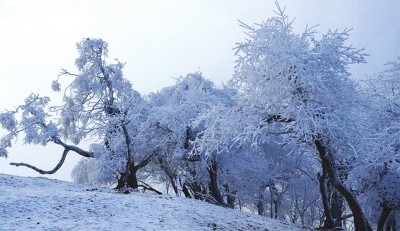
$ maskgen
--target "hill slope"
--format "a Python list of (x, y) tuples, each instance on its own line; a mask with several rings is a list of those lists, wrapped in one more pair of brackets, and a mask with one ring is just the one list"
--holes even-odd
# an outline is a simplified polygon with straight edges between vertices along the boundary
[(129, 194), (116, 193), (113, 189), (101, 188), (42, 178), (22, 177), (0, 174), (0, 230), (118, 230), (189, 230), (193, 231), (204, 230), (261, 230), (266, 231), (279, 230), (296, 231), (301, 229), (284, 224), (278, 221), (217, 206), (191, 199), (181, 198), (169, 195), (158, 195), (136, 192)]

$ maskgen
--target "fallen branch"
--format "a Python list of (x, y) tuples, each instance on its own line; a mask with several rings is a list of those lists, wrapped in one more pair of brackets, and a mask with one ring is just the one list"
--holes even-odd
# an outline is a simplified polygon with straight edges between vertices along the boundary
[(160, 195), (162, 195), (162, 192), (159, 191), (151, 187), (151, 186), (144, 182), (140, 181), (138, 181), (144, 185), (138, 185), (138, 187), (143, 187), (145, 192), (145, 190), (148, 190), (152, 191)]
[(209, 194), (199, 193), (195, 193), (195, 197), (196, 196), (200, 198), (200, 200), (216, 205), (228, 208), (232, 208), (227, 204), (225, 203), (221, 203), (216, 200), (213, 196)]

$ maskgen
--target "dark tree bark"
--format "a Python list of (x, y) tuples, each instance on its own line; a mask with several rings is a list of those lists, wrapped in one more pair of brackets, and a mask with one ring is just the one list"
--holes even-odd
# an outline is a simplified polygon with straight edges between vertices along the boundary
[(394, 213), (391, 213), (388, 218), (386, 224), (386, 226), (385, 231), (397, 231), (396, 222), (396, 220), (393, 214)]
[[(264, 196), (264, 192), (265, 188), (266, 187), (262, 186), (258, 189), (259, 191), (258, 200), (256, 202), (257, 210), (257, 214), (261, 216), (265, 216), (266, 214), (265, 209)], [(271, 212), (271, 217), (272, 215), (272, 210)]]
[(332, 190), (331, 197), (331, 211), (332, 217), (334, 221), (334, 228), (338, 227), (342, 227), (342, 220), (340, 220), (343, 216), (343, 202), (342, 197), (339, 192), (332, 187), (328, 181), (328, 187), (331, 187), (331, 192)]
[(208, 168), (207, 166), (207, 172), (208, 170), (210, 180), (209, 184), (209, 188), (211, 196), (220, 204), (225, 204), (225, 203), (222, 196), (218, 186), (217, 173), (217, 165), (214, 160)]
[(126, 145), (127, 155), (127, 161), (125, 171), (126, 172), (120, 173), (120, 177), (118, 180), (117, 189), (120, 189), (124, 187), (129, 187), (134, 189), (138, 188), (138, 182), (136, 174), (138, 169), (135, 165), (133, 159), (132, 161), (131, 140), (129, 134), (125, 125), (121, 125), (124, 136)]
[(378, 231), (384, 231), (384, 226), (386, 222), (386, 221), (390, 214), (392, 210), (392, 209), (384, 205), (382, 207), (382, 211), (378, 221), (377, 230)]
[(121, 173), (120, 172), (120, 177), (119, 177), (116, 189), (120, 189), (125, 187), (129, 187), (133, 189), (137, 189), (138, 187), (137, 171), (142, 168), (146, 166), (150, 161), (153, 154), (150, 154), (150, 155), (143, 159), (139, 164), (135, 165), (132, 159), (127, 160), (127, 167), (125, 172)]
[(330, 154), (326, 151), (326, 147), (322, 145), (322, 143), (318, 140), (313, 140), (316, 147), (322, 164), (327, 171), (327, 174), (330, 179), (332, 184), (339, 193), (343, 196), (351, 210), (353, 214), (355, 230), (358, 231), (372, 231), (372, 229), (365, 217), (360, 206), (352, 194), (341, 182), (338, 178), (336, 172), (335, 164)]
[(261, 216), (264, 216), (265, 214), (265, 209), (264, 204), (263, 197), (264, 196), (260, 195), (258, 200), (257, 201), (256, 205), (257, 207), (257, 214)]
[(188, 183), (190, 190), (191, 188), (192, 194), (193, 196), (194, 194), (194, 198), (198, 200), (202, 200), (204, 199), (204, 195), (207, 194), (207, 188), (203, 183), (195, 182), (190, 182), (192, 183)]
[(270, 206), (270, 218), (274, 218), (277, 219), (278, 207), (278, 192), (276, 187), (273, 181), (271, 181), (269, 187), (271, 197)]
[(227, 195), (227, 203), (230, 208), (234, 209), (235, 204), (235, 200), (236, 200), (235, 196), (231, 195)]
[(324, 207), (324, 213), (325, 217), (322, 229), (333, 229), (334, 227), (333, 220), (331, 212), (329, 205), (328, 193), (327, 188), (327, 181), (328, 179), (327, 174), (327, 170), (325, 166), (323, 164), (322, 167), (322, 175), (318, 174), (319, 186), (322, 199), (323, 209)]
[(192, 181), (188, 180), (186, 180), (183, 186), (183, 190), (185, 190), (187, 189), (187, 194), (183, 191), (185, 194), (186, 195), (191, 195), (191, 197), (198, 200), (202, 200), (203, 198), (203, 196), (202, 195), (206, 193), (207, 190), (206, 189), (207, 187), (201, 182), (199, 182), (196, 180), (197, 176), (196, 168), (192, 166), (192, 167), (189, 166), (190, 162), (185, 162), (186, 166), (189, 170), (190, 175), (193, 180)]
[(184, 183), (182, 187), (182, 191), (184, 194), (186, 198), (192, 198), (192, 196), (190, 194), (187, 183)]
[(227, 203), (230, 208), (234, 209), (235, 201), (236, 200), (235, 195), (234, 197), (235, 192), (231, 192), (231, 191), (228, 184), (224, 184), (223, 186), (224, 186), (226, 193), (227, 193), (226, 198)]
[(131, 163), (131, 165), (129, 167), (129, 171), (128, 171), (124, 173), (120, 173), (120, 176), (118, 180), (117, 189), (121, 189), (125, 187), (128, 187), (133, 189), (137, 189), (138, 187), (138, 182), (136, 174), (138, 169)]
[(178, 188), (174, 177), (172, 173), (170, 172), (165, 171), (166, 174), (170, 180), (170, 182), (174, 191), (175, 195), (178, 195)]

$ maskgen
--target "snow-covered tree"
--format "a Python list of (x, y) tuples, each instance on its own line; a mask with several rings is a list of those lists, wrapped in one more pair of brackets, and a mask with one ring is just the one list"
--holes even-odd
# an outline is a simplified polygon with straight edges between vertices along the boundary
[[(283, 219), (293, 222), (300, 222), (311, 226), (318, 223), (320, 214), (317, 210), (321, 208), (318, 204), (320, 201), (315, 193), (319, 189), (311, 187), (317, 182), (315, 178), (316, 168), (319, 164), (313, 155), (305, 154), (303, 145), (284, 144), (282, 136), (271, 135), (259, 141), (242, 139), (237, 136), (239, 132), (253, 133), (251, 127), (253, 122), (241, 108), (234, 105), (230, 107), (217, 106), (200, 114), (192, 124), (201, 123), (205, 129), (200, 132), (194, 143), (195, 151), (204, 158), (213, 158), (218, 163), (219, 181), (222, 193), (229, 205), (238, 209), (245, 207), (249, 210), (260, 215)], [(312, 184), (303, 184), (310, 180)]]
[[(204, 128), (200, 127), (194, 127), (190, 124), (200, 113), (217, 105), (230, 105), (235, 91), (224, 86), (220, 88), (216, 87), (213, 82), (204, 78), (200, 72), (178, 78), (176, 84), (172, 86), (163, 88), (160, 92), (149, 94), (148, 96), (151, 107), (148, 118), (141, 131), (143, 143), (143, 149), (154, 150), (155, 154), (152, 163), (162, 170), (169, 180), (175, 192), (178, 193), (178, 186), (182, 187), (182, 190), (192, 191), (192, 194), (201, 194), (207, 187), (201, 186), (202, 182), (206, 185), (213, 181), (211, 175), (215, 173), (212, 172), (209, 179), (197, 178), (208, 174), (203, 172), (208, 168), (198, 156), (191, 155), (192, 149), (192, 142), (198, 134)], [(211, 196), (216, 197), (211, 189)], [(215, 198), (220, 204), (222, 201)]]
[[(108, 54), (108, 44), (100, 39), (91, 39), (87, 38), (76, 44), (79, 55), (75, 63), (79, 74), (73, 74), (62, 68), (59, 78), (63, 76), (69, 76), (73, 78), (71, 82), (64, 90), (63, 102), (61, 106), (49, 106), (49, 98), (32, 94), (25, 100), (25, 104), (18, 107), (13, 111), (7, 111), (0, 114), (0, 124), (9, 132), (0, 140), (0, 152), (2, 156), (8, 156), (7, 148), (11, 147), (11, 140), (24, 134), (24, 143), (29, 144), (37, 144), (46, 145), (51, 142), (61, 145), (65, 150), (59, 163), (52, 171), (44, 171), (28, 164), (22, 163), (12, 163), (12, 165), (29, 167), (43, 174), (52, 174), (60, 168), (67, 154), (71, 150), (85, 157), (89, 157), (92, 159), (83, 159), (77, 166), (73, 172), (73, 177), (77, 182), (96, 183), (114, 183), (118, 180), (118, 187), (128, 186), (133, 188), (137, 187), (136, 171), (148, 163), (150, 156), (139, 156), (134, 149), (136, 129), (145, 118), (146, 112), (143, 101), (139, 93), (132, 89), (130, 82), (123, 77), (122, 70), (124, 64), (118, 61), (114, 64), (106, 64), (106, 58)], [(93, 141), (88, 152), (75, 146), (85, 139)], [(54, 91), (61, 91), (58, 79), (51, 84)], [(68, 140), (76, 145), (67, 145)], [(20, 113), (22, 118), (17, 118)]]
[(43, 97), (37, 94), (32, 93), (25, 99), (25, 103), (15, 108), (15, 110), (7, 111), (0, 113), (0, 125), (8, 132), (0, 140), (0, 156), (4, 157), (8, 157), (8, 151), (7, 149), (12, 147), (12, 141), (20, 135), (23, 136), (23, 140), (24, 144), (42, 145), (46, 146), (49, 142), (53, 142), (64, 147), (64, 151), (61, 159), (58, 165), (53, 170), (47, 171), (42, 170), (30, 165), (22, 163), (12, 163), (12, 165), (29, 167), (37, 171), (42, 174), (51, 174), (57, 171), (63, 163), (68, 152), (72, 150), (81, 155), (87, 157), (93, 157), (93, 153), (81, 149), (73, 145), (68, 145), (61, 140), (61, 133), (62, 129), (57, 127), (57, 125), (50, 120), (51, 116), (48, 112), (50, 97)]
[[(349, 77), (348, 64), (365, 62), (362, 51), (345, 45), (350, 30), (339, 31), (329, 31), (319, 41), (314, 38), (315, 32), (314, 28), (308, 28), (300, 35), (293, 33), (292, 23), (277, 3), (277, 16), (253, 27), (241, 23), (249, 37), (246, 41), (238, 44), (236, 49), (238, 57), (232, 83), (240, 92), (238, 103), (234, 110), (241, 113), (234, 126), (236, 133), (233, 139), (239, 145), (249, 143), (255, 146), (265, 143), (273, 136), (279, 135), (284, 137), (284, 143), (297, 144), (301, 143), (309, 145), (321, 162), (322, 172), (321, 177), (328, 180), (332, 185), (346, 200), (352, 212), (356, 230), (372, 230), (354, 196), (340, 178), (338, 163), (344, 159), (349, 159), (354, 156), (353, 143), (359, 137), (355, 105), (358, 96), (356, 92), (357, 85)], [(199, 145), (211, 154), (224, 148), (219, 142), (220, 138), (212, 135), (212, 129), (203, 136), (209, 138), (207, 142)], [(326, 227), (334, 227), (335, 220), (326, 206)], [(326, 194), (326, 187), (328, 181), (324, 180), (322, 193)], [(223, 136), (224, 132), (220, 131), (219, 136)], [(223, 120), (229, 120), (232, 116)]]
[(400, 56), (396, 61), (387, 63), (388, 68), (383, 72), (372, 75), (366, 80), (364, 89), (366, 101), (365, 105), (364, 120), (369, 132), (365, 134), (368, 141), (363, 143), (367, 148), (363, 154), (363, 159), (357, 167), (352, 170), (352, 179), (349, 179), (349, 183), (360, 195), (360, 199), (366, 203), (362, 203), (370, 213), (371, 218), (374, 218), (374, 213), (380, 211), (380, 215), (377, 224), (379, 230), (383, 230), (386, 221), (392, 211), (400, 209), (400, 154), (399, 150), (400, 118)]

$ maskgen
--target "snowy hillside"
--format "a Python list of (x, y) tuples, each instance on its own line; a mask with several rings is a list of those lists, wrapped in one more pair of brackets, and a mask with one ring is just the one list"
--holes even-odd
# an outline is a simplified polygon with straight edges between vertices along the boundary
[(117, 193), (111, 189), (99, 188), (44, 178), (23, 177), (0, 174), (0, 230), (129, 230), (231, 230), (269, 230), (301, 230), (275, 220), (248, 214), (194, 200), (167, 195), (159, 195), (136, 192), (129, 194)]

